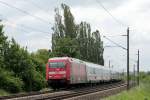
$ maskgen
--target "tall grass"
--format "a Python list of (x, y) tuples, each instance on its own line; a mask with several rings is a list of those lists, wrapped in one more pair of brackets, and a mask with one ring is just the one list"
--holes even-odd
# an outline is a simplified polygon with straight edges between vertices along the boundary
[(145, 74), (141, 73), (140, 78), (140, 86), (135, 87), (128, 91), (125, 91), (113, 96), (110, 96), (110, 97), (103, 99), (106, 100), (150, 100), (150, 75), (149, 74)]
[(5, 96), (9, 94), (9, 93), (1, 89), (0, 90), (0, 96)]

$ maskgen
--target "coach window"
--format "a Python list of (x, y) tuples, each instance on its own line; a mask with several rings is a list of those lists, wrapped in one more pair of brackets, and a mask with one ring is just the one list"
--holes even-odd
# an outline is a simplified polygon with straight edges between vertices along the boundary
[(96, 69), (94, 67), (93, 70), (93, 74), (96, 74), (96, 71), (95, 73)]
[(93, 72), (92, 68), (88, 68), (90, 69), (90, 74), (93, 74)]

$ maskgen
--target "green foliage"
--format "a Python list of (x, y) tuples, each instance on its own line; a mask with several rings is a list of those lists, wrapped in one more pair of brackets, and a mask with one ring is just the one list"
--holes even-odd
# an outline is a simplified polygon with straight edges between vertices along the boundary
[(49, 50), (44, 49), (40, 49), (36, 52), (31, 54), (32, 58), (32, 62), (36, 65), (36, 70), (41, 73), (42, 73), (45, 78), (45, 67), (48, 59), (52, 56), (51, 52), (47, 51)]
[(72, 39), (68, 37), (69, 38), (59, 38), (56, 42), (55, 53), (54, 51), (55, 55), (59, 56), (63, 56), (78, 57), (79, 56), (77, 51), (78, 49), (78, 44), (76, 40), (74, 39)]
[(23, 84), (22, 80), (17, 77), (15, 77), (13, 72), (9, 72), (7, 69), (7, 63), (6, 65), (7, 61), (6, 60), (9, 49), (9, 41), (8, 43), (7, 38), (8, 37), (4, 36), (3, 27), (3, 25), (0, 25), (0, 88), (7, 90), (5, 91), (14, 92), (18, 92), (22, 90), (22, 86)]
[(140, 74), (140, 86), (138, 87), (132, 88), (131, 90), (122, 92), (123, 93), (120, 93), (117, 95), (109, 97), (103, 100), (149, 100), (150, 98), (150, 75), (143, 72), (141, 73)]
[(69, 6), (68, 6), (64, 4), (60, 5), (62, 6), (63, 12), (64, 16), (63, 14), (64, 18), (64, 27), (65, 35), (66, 37), (75, 38), (77, 35), (76, 30), (76, 26), (74, 20), (74, 18), (70, 10)]
[(144, 83), (149, 83), (150, 85), (150, 74), (149, 73), (141, 72), (140, 73), (140, 78), (139, 76), (140, 81), (142, 81)]
[(0, 29), (0, 68), (0, 89), (2, 89), (9, 92), (14, 93), (22, 91), (36, 91), (46, 87), (45, 72), (45, 64), (50, 55), (49, 56), (49, 51), (44, 50), (40, 50), (35, 53), (31, 54), (27, 51), (27, 48), (20, 47), (20, 45), (13, 39), (10, 41), (8, 41), (6, 36), (4, 36), (3, 27), (1, 24)]
[[(75, 23), (74, 18), (70, 10), (70, 7), (64, 4), (61, 5), (62, 8), (63, 16), (60, 14), (60, 12), (58, 8), (55, 9), (55, 24), (53, 28), (52, 41), (52, 51), (54, 54), (54, 56), (66, 56), (73, 57), (88, 61), (96, 63), (103, 65), (104, 64), (103, 55), (103, 42), (101, 41), (101, 37), (99, 32), (98, 30), (92, 33), (91, 30), (90, 24), (89, 24), (85, 22), (81, 22), (79, 25)], [(62, 20), (63, 19), (65, 20)]]
[(21, 73), (27, 69), (28, 69), (28, 65), (29, 65), (31, 64), (27, 62), (28, 60), (28, 54), (27, 50), (24, 50), (26, 49), (20, 47), (19, 44), (18, 45), (14, 39), (12, 39), (9, 50), (8, 51), (6, 55), (5, 60), (7, 68), (7, 69), (11, 70), (15, 73), (16, 73), (17, 76), (22, 77), (19, 75), (23, 75)]
[[(128, 91), (122, 92), (122, 93), (115, 96), (110, 97), (103, 100), (149, 100), (150, 98), (149, 92), (150, 92), (148, 89), (146, 89), (144, 85), (143, 86), (137, 87), (127, 92)], [(150, 86), (148, 87), (149, 89), (150, 87)]]
[(0, 80), (1, 80), (0, 84), (0, 88), (2, 89), (6, 89), (4, 90), (15, 93), (21, 91), (22, 89), (23, 83), (21, 79), (13, 76), (13, 73), (7, 71), (2, 69), (0, 69), (0, 74), (1, 72), (0, 76)]
[(0, 89), (0, 96), (5, 96), (9, 95), (9, 93), (2, 89)]
[(26, 71), (24, 76), (23, 79), (26, 85), (24, 86), (24, 90), (29, 91), (34, 91), (41, 90), (41, 89), (46, 87), (46, 81), (42, 74), (40, 72), (36, 71), (34, 70), (36, 69), (30, 69)]
[(42, 62), (46, 63), (48, 59), (51, 55), (51, 54), (48, 50), (44, 49), (40, 49), (35, 53), (33, 53), (33, 56), (36, 56), (33, 58), (40, 58), (38, 59), (42, 60)]
[(42, 90), (40, 89), (45, 88), (47, 83), (46, 82), (45, 77), (44, 77), (38, 72), (34, 72), (34, 75), (32, 80), (34, 81), (32, 82), (33, 84), (32, 83), (33, 87), (32, 89), (33, 91)]
[(3, 27), (3, 25), (0, 25), (0, 68), (4, 68), (5, 67), (4, 60), (4, 56), (7, 52), (8, 48), (8, 43), (7, 40), (6, 42), (7, 38), (8, 37), (4, 36)]

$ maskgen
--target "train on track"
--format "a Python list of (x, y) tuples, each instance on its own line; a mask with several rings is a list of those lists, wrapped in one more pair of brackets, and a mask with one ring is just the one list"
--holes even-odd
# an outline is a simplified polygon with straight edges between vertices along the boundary
[(51, 86), (53, 88), (66, 87), (71, 85), (75, 85), (92, 84), (106, 82), (112, 81), (121, 80), (119, 72), (113, 70), (108, 67), (83, 61), (78, 59), (67, 57), (54, 57), (49, 59), (47, 64), (46, 65), (46, 79), (50, 87)]

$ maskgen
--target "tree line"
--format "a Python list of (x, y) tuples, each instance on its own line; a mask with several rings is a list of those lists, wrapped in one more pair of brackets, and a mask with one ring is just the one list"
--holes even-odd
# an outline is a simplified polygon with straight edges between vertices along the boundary
[(41, 49), (34, 53), (29, 53), (25, 47), (21, 47), (13, 38), (10, 40), (7, 39), (8, 37), (4, 35), (3, 27), (4, 27), (1, 23), (0, 28), (0, 89), (5, 90), (5, 91), (14, 93), (24, 91), (36, 91), (46, 87), (45, 72), (45, 65), (49, 57), (49, 51), (47, 50)]
[(83, 60), (99, 64), (104, 65), (103, 54), (104, 49), (103, 46), (103, 42), (101, 39), (100, 32), (97, 30), (93, 32), (91, 30), (91, 26), (87, 22), (81, 21), (81, 23), (80, 24), (76, 24), (75, 21), (73, 14), (71, 12), (70, 7), (64, 4), (61, 5), (61, 10), (58, 8), (55, 9), (55, 24), (53, 28), (52, 41), (52, 52), (53, 52), (55, 56), (66, 56), (78, 58), (82, 60)]

